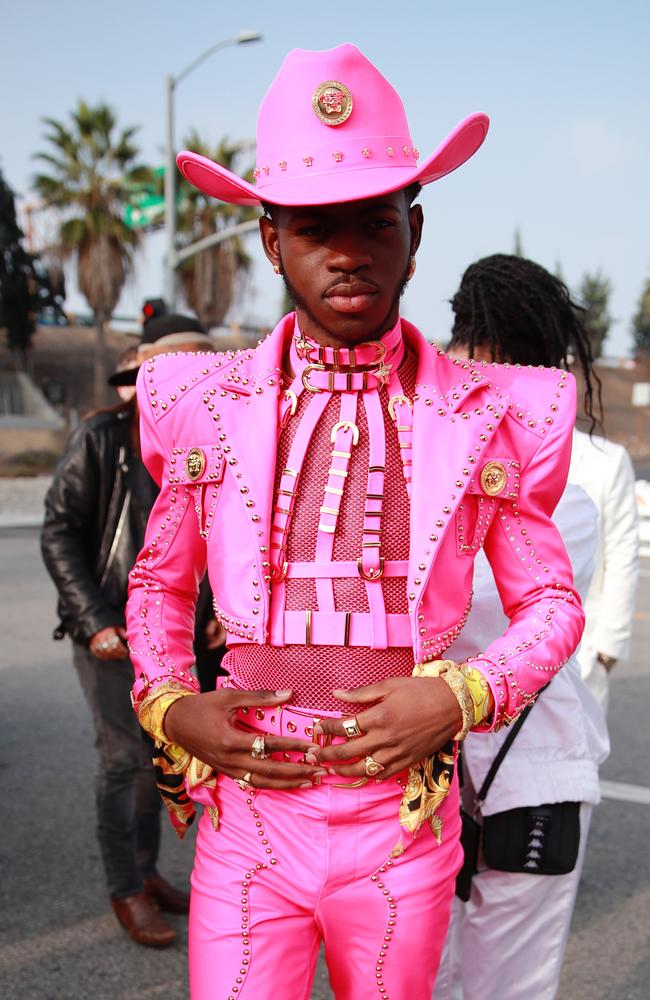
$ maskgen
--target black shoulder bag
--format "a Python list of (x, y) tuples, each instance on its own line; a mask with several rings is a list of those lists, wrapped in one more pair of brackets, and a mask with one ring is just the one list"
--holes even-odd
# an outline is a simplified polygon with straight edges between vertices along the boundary
[(479, 822), (474, 818), (484, 801), (501, 764), (534, 705), (529, 705), (518, 717), (495, 758), (476, 797), (473, 816), (461, 809), (462, 826), (461, 841), (464, 852), (464, 861), (456, 881), (456, 895), (465, 902), (470, 898), (472, 876), (477, 873), (480, 848), (486, 866), (500, 871), (525, 873), (533, 875), (556, 875), (565, 874), (573, 870), (577, 861), (580, 839), (579, 802), (566, 802), (520, 807), (486, 816)]

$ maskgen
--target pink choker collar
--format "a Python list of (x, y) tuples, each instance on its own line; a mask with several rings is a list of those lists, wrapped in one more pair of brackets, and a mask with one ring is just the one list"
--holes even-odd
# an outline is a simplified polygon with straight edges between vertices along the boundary
[(303, 387), (311, 392), (351, 392), (372, 390), (388, 383), (392, 371), (396, 371), (404, 356), (404, 345), (399, 318), (393, 329), (378, 341), (363, 343), (351, 348), (322, 347), (302, 334), (296, 321), (290, 354), (294, 377), (300, 377)]

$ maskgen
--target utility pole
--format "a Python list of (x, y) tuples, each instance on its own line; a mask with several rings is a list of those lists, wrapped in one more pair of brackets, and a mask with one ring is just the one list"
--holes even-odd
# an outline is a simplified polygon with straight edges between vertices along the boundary
[[(181, 256), (176, 249), (176, 172), (174, 130), (174, 99), (176, 86), (206, 59), (220, 49), (233, 45), (244, 44), (261, 40), (262, 36), (258, 31), (242, 30), (236, 36), (221, 41), (211, 46), (189, 64), (176, 77), (168, 73), (165, 83), (166, 154), (164, 191), (165, 195), (165, 226), (166, 232), (164, 294), (169, 311), (176, 311), (176, 270), (181, 262), (196, 253), (222, 241), (230, 236), (242, 231), (240, 227), (233, 227), (233, 232), (226, 230), (204, 239), (184, 249)], [(249, 230), (257, 224), (245, 223)]]

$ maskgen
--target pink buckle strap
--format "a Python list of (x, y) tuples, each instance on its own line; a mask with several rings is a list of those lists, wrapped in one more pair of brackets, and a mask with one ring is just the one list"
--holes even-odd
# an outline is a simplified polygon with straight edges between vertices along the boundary
[(386, 649), (388, 644), (385, 604), (380, 580), (383, 575), (384, 559), (381, 553), (382, 523), (386, 460), (385, 433), (382, 408), (378, 392), (374, 391), (364, 395), (363, 403), (366, 413), (369, 435), (369, 461), (362, 542), (362, 552), (358, 561), (359, 571), (364, 581), (372, 624), (372, 638), (371, 647), (375, 649)]
[[(373, 634), (372, 614), (356, 612), (325, 612), (308, 610), (304, 611), (285, 611), (283, 641), (276, 642), (274, 634), (274, 622), (271, 623), (270, 638), (270, 645), (299, 645), (361, 647), (372, 648)], [(388, 647), (412, 647), (412, 641), (410, 620), (408, 614), (389, 614), (385, 616), (387, 641)]]
[[(333, 446), (320, 514), (316, 547), (316, 558), (318, 562), (324, 563), (332, 560), (335, 533), (353, 448), (357, 444), (359, 433), (356, 425), (357, 401), (357, 394), (343, 393), (340, 398), (340, 419), (332, 430), (330, 439)], [(331, 579), (319, 577), (316, 581), (316, 589), (319, 610), (330, 612), (335, 610), (334, 595)]]
[[(307, 579), (330, 578), (336, 579), (353, 578), (359, 576), (359, 567), (357, 562), (352, 560), (342, 560), (324, 563), (314, 562), (288, 562), (286, 568), (286, 579)], [(406, 577), (408, 573), (408, 560), (387, 560), (384, 564), (383, 577)]]

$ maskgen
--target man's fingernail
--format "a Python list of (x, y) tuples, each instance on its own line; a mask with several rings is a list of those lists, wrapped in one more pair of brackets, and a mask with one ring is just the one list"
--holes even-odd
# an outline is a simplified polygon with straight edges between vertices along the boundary
[(275, 697), (283, 699), (288, 698), (292, 694), (292, 690), (275, 690)]
[(312, 782), (306, 782), (308, 783), (304, 783), (299, 786), (301, 788), (312, 788), (313, 786)]
[(318, 760), (317, 756), (313, 753), (306, 753), (304, 758), (306, 763), (312, 765), (318, 765)]

